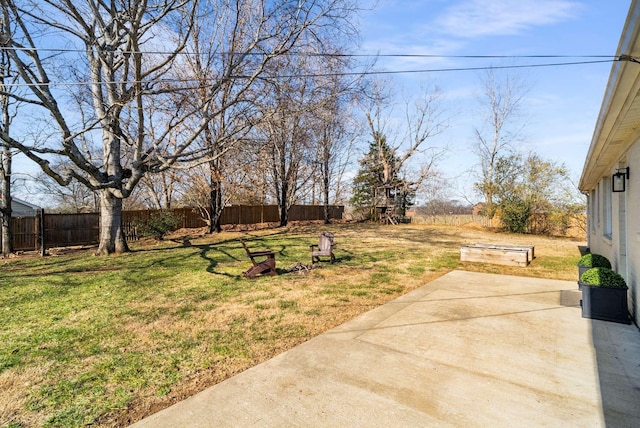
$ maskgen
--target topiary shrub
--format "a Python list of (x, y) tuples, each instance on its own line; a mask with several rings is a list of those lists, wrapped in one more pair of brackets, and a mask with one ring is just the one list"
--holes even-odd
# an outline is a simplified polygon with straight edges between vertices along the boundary
[(147, 220), (142, 222), (137, 225), (142, 236), (152, 237), (158, 240), (162, 240), (166, 234), (176, 230), (180, 224), (181, 219), (171, 211), (162, 211), (151, 214)]
[(602, 267), (595, 267), (597, 268), (592, 268), (583, 273), (580, 279), (583, 284), (593, 286), (615, 288), (626, 288), (626, 283), (623, 277), (614, 271), (610, 269)]
[(611, 269), (611, 264), (607, 258), (601, 255), (597, 254), (593, 254), (589, 253), (581, 257), (578, 262), (578, 266), (593, 267), (601, 267)]

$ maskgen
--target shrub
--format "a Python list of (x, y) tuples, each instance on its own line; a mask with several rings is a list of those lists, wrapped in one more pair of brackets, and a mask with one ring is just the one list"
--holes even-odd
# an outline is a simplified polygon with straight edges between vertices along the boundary
[(581, 282), (588, 285), (595, 286), (615, 288), (626, 288), (626, 283), (623, 277), (614, 271), (610, 269), (602, 267), (597, 267), (595, 268), (591, 268), (581, 275)]
[(137, 225), (142, 236), (151, 237), (161, 241), (166, 234), (177, 229), (180, 224), (181, 218), (170, 211), (161, 211), (156, 213), (152, 213), (148, 219), (142, 222)]
[(601, 255), (597, 254), (593, 254), (589, 253), (582, 256), (578, 262), (578, 266), (593, 267), (601, 267), (611, 269), (611, 264), (607, 258)]
[(515, 233), (530, 233), (531, 204), (523, 199), (515, 197), (508, 200), (502, 201), (500, 206), (501, 210), (500, 217), (501, 221), (508, 232)]

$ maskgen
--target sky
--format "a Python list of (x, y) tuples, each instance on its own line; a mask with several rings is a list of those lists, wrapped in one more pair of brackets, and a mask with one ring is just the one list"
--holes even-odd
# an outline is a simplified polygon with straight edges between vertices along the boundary
[[(615, 56), (631, 0), (380, 0), (375, 8), (362, 14), (362, 53), (387, 55), (408, 54), (455, 56), (493, 55), (518, 56), (537, 55), (586, 56)], [(577, 183), (590, 144), (612, 63), (516, 69), (507, 72), (524, 82), (527, 90), (516, 121), (523, 126), (523, 141), (517, 145), (520, 149), (533, 150), (544, 158), (565, 164), (569, 169), (572, 177)], [(437, 85), (444, 93), (446, 110), (450, 118), (449, 127), (430, 144), (449, 147), (449, 154), (438, 166), (451, 183), (452, 197), (471, 196), (472, 171), (477, 169), (478, 158), (471, 152), (474, 142), (474, 128), (482, 126), (479, 98), (482, 88), (480, 71), (438, 71), (440, 72), (393, 74), (394, 90), (399, 102), (425, 85)], [(489, 59), (449, 58), (412, 58), (380, 57), (376, 67), (387, 71), (459, 68), (600, 60), (599, 58)]]
[[(376, 6), (360, 13), (361, 43), (358, 53), (376, 55), (443, 55), (438, 58), (380, 57), (376, 66), (380, 71), (438, 70), (444, 69), (594, 60), (593, 58), (491, 59), (453, 58), (457, 56), (495, 55), (506, 56), (549, 55), (572, 56), (614, 56), (630, 4), (628, 0), (378, 0)], [(555, 67), (521, 68), (509, 72), (526, 83), (527, 91), (517, 121), (523, 128), (523, 142), (519, 143), (520, 149), (531, 149), (544, 158), (566, 164), (574, 180), (578, 181), (591, 139), (612, 63), (604, 63)], [(450, 118), (448, 128), (428, 144), (448, 148), (447, 156), (437, 164), (446, 179), (448, 196), (454, 199), (472, 199), (473, 170), (477, 171), (478, 158), (473, 154), (474, 128), (482, 126), (481, 106), (478, 100), (482, 87), (479, 71), (435, 71), (420, 73), (395, 73), (384, 76), (393, 80), (391, 91), (400, 103), (426, 86), (438, 86), (443, 93), (445, 114)], [(14, 174), (37, 173), (37, 167), (24, 159), (15, 159)], [(38, 197), (21, 191), (19, 186), (14, 186), (14, 196), (31, 201)], [(362, 1), (361, 7), (372, 4)]]

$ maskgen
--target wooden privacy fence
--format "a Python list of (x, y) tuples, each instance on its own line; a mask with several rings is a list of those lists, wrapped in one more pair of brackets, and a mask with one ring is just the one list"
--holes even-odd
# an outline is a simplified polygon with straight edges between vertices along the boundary
[(141, 210), (123, 211), (121, 221), (124, 234), (127, 240), (136, 240), (141, 238), (140, 234), (138, 230), (138, 225), (142, 224), (149, 220), (154, 215), (163, 212), (169, 211), (181, 220), (177, 227), (180, 228), (197, 228), (206, 226), (206, 223), (200, 216), (197, 209), (189, 208), (179, 208), (168, 210)]
[(28, 251), (40, 249), (44, 240), (44, 248), (94, 244), (98, 243), (99, 229), (99, 214), (95, 213), (79, 214), (49, 214), (43, 215), (41, 211), (37, 217), (20, 217), (11, 219), (11, 223), (14, 251)]
[(484, 216), (468, 214), (451, 214), (447, 215), (417, 215), (412, 217), (412, 223), (424, 224), (445, 225), (461, 226), (470, 223), (476, 223), (484, 227), (499, 227), (501, 224), (499, 218), (490, 219)]
[[(11, 226), (14, 251), (33, 250), (38, 248), (38, 239), (40, 226), (38, 217), (24, 217), (20, 218), (11, 218)], [(2, 242), (2, 236), (0, 236), (0, 245)]]
[(87, 213), (85, 214), (45, 214), (43, 221), (44, 227), (43, 227), (45, 247), (61, 247), (77, 245), (89, 245), (98, 243), (99, 231), (99, 214), (95, 213)]
[[(71, 214), (46, 214), (35, 217), (12, 218), (13, 251), (29, 251), (36, 250), (44, 248), (61, 247), (79, 245), (91, 245), (99, 243), (99, 213)], [(251, 224), (275, 222), (279, 222), (279, 212), (278, 207), (273, 205), (257, 206), (233, 205), (224, 208), (221, 217), (221, 224), (225, 225), (234, 224)], [(126, 239), (137, 239), (138, 235), (136, 225), (148, 220), (153, 214), (161, 213), (161, 210), (122, 211), (122, 226)], [(295, 205), (289, 211), (289, 221), (295, 221), (324, 220), (324, 207)], [(197, 228), (206, 226), (206, 222), (201, 217), (197, 209), (189, 208), (180, 208), (169, 210), (181, 220), (178, 228)], [(344, 211), (344, 206), (329, 206), (329, 216), (333, 219), (341, 219)]]
[[(277, 205), (233, 205), (224, 207), (221, 216), (221, 225), (228, 225), (270, 223), (279, 221), (279, 210)], [(152, 215), (162, 212), (162, 210), (139, 210), (135, 211), (122, 211), (122, 224), (126, 236), (136, 240), (138, 236), (136, 225), (147, 221)], [(324, 206), (293, 205), (289, 211), (289, 221), (308, 221), (324, 219)], [(181, 208), (169, 210), (180, 219), (179, 228), (198, 228), (208, 225), (200, 215), (198, 209), (188, 208)], [(341, 219), (344, 211), (344, 206), (329, 206), (329, 219)]]
[(278, 207), (274, 205), (264, 206), (254, 206), (232, 205), (234, 206), (225, 207), (221, 216), (221, 224), (225, 225), (234, 224), (254, 224), (275, 222), (279, 221), (279, 214)]
[[(238, 205), (232, 205), (224, 208), (221, 218), (221, 224), (225, 225), (234, 224), (250, 224), (279, 222), (279, 208), (275, 205), (252, 206)], [(288, 212), (288, 221), (299, 221), (324, 220), (324, 206), (312, 205), (293, 205)], [(344, 206), (329, 206), (329, 218), (334, 219), (342, 219), (344, 210)]]

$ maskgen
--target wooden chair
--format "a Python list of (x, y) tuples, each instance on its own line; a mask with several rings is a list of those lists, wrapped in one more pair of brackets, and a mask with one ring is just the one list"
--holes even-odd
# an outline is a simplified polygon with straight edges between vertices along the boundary
[[(240, 240), (245, 250), (253, 265), (252, 267), (243, 273), (244, 276), (250, 278), (254, 278), (260, 275), (270, 275), (272, 276), (277, 275), (276, 268), (275, 252), (271, 250), (255, 251), (250, 251), (244, 240)], [(259, 262), (254, 259), (257, 257), (266, 257), (265, 260)]]
[[(333, 253), (334, 243), (334, 237), (333, 233), (325, 231), (321, 233), (319, 239), (319, 243), (310, 245), (312, 264), (321, 261), (320, 257), (330, 257), (330, 263), (333, 263), (335, 261), (335, 257)], [(317, 250), (313, 249), (317, 248)]]

